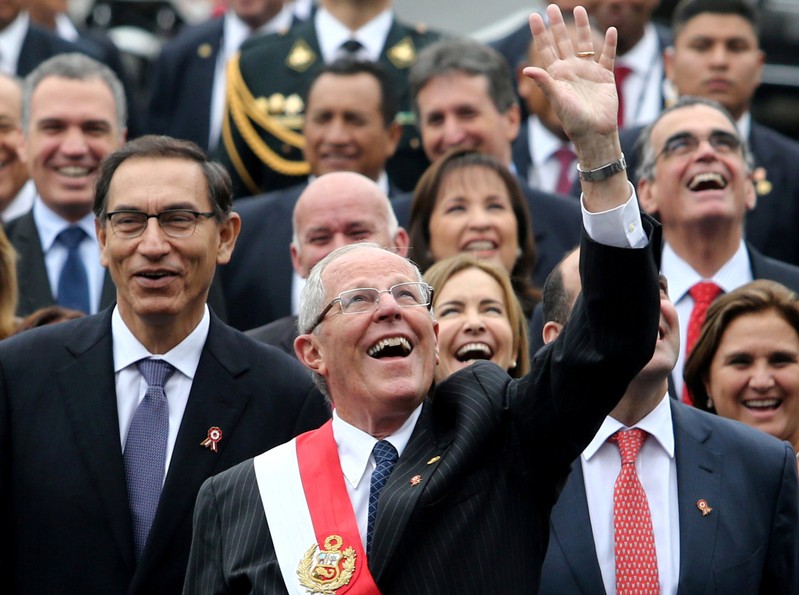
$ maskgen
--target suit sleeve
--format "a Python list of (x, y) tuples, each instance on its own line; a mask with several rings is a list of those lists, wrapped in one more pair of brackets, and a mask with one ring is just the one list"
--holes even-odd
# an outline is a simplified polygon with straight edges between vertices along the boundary
[(766, 556), (767, 564), (761, 582), (760, 593), (799, 593), (799, 522), (799, 494), (796, 456), (787, 442), (785, 446), (781, 487), (779, 491), (771, 534), (769, 551)]
[(221, 520), (218, 510), (214, 487), (214, 478), (210, 478), (204, 482), (199, 492), (196, 503), (193, 521), (193, 536), (183, 593), (187, 595), (192, 594), (221, 594), (230, 592), (224, 578), (222, 559), (222, 533)]

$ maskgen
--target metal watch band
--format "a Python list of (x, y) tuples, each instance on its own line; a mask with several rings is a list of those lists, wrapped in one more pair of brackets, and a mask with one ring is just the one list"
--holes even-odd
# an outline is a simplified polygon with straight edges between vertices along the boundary
[(628, 168), (624, 154), (622, 153), (621, 157), (617, 160), (595, 169), (587, 170), (580, 169), (579, 163), (577, 166), (578, 175), (581, 180), (593, 182), (602, 181), (617, 173), (625, 171)]

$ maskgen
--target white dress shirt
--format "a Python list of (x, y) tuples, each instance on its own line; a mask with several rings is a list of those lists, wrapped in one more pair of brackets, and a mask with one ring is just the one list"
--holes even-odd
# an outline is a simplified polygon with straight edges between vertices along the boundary
[[(65, 229), (73, 224), (65, 220), (45, 205), (39, 196), (34, 199), (33, 210), (33, 216), (40, 239), (49, 281), (53, 297), (57, 298), (58, 279), (68, 256), (68, 251), (66, 247), (56, 241), (58, 234)], [(86, 233), (88, 237), (80, 245), (79, 249), (82, 262), (86, 270), (88, 281), (91, 313), (96, 313), (99, 307), (105, 275), (105, 269), (100, 263), (100, 250), (95, 231), (95, 215), (91, 212), (74, 224), (81, 227)]]
[[(528, 143), (531, 161), (530, 171), (528, 173), (528, 186), (546, 192), (553, 193), (557, 192), (557, 185), (561, 169), (561, 164), (555, 156), (555, 152), (562, 148), (568, 148), (574, 152), (574, 145), (570, 142), (565, 142), (546, 128), (538, 117), (534, 115), (528, 118)], [(573, 184), (577, 178), (577, 170), (574, 166), (570, 172), (570, 178)]]
[(339, 21), (333, 17), (329, 11), (320, 6), (315, 15), (315, 27), (323, 62), (329, 63), (340, 57), (342, 44), (351, 39), (357, 40), (364, 47), (357, 52), (357, 57), (362, 60), (378, 61), (383, 50), (388, 34), (393, 22), (393, 11), (389, 8), (384, 11), (356, 31), (351, 31)]
[(55, 16), (55, 31), (58, 36), (63, 39), (74, 42), (78, 41), (80, 37), (80, 34), (78, 30), (67, 14), (60, 13)]
[(211, 101), (211, 120), (209, 128), (209, 150), (213, 151), (218, 143), (221, 133), (226, 94), (226, 67), (228, 62), (250, 36), (257, 34), (277, 33), (290, 27), (293, 20), (293, 13), (290, 3), (286, 3), (279, 13), (261, 27), (254, 31), (231, 10), (227, 11), (223, 18), (223, 34), (221, 47), (217, 55)]
[[(112, 315), (112, 337), (116, 396), (119, 424), (121, 448), (123, 452), (133, 416), (147, 389), (147, 383), (135, 363), (144, 358), (153, 357), (164, 360), (176, 368), (164, 386), (169, 412), (169, 428), (164, 478), (168, 470), (175, 444), (194, 378), (208, 333), (210, 324), (210, 315), (206, 305), (201, 322), (185, 339), (165, 354), (151, 354), (136, 338), (123, 321), (117, 306)], [(197, 436), (198, 445), (206, 436)]]
[[(666, 394), (657, 407), (635, 425), (650, 435), (643, 445), (636, 460), (636, 471), (645, 491), (650, 510), (656, 547), (660, 594), (676, 594), (679, 577), (679, 511), (674, 436), (669, 398)], [(615, 481), (621, 469), (619, 447), (606, 441), (615, 431), (630, 429), (609, 415), (580, 458), (584, 477), (585, 489), (597, 557), (607, 595), (616, 595), (615, 568), (613, 497)]]
[(29, 179), (22, 187), (14, 198), (2, 212), (2, 222), (7, 222), (29, 212), (33, 206), (34, 200), (37, 195), (36, 189), (33, 181)]
[(16, 75), (21, 47), (23, 43), (29, 27), (29, 15), (24, 11), (19, 13), (16, 19), (0, 32), (0, 71), (6, 74), (12, 75)]
[(634, 47), (622, 56), (616, 56), (616, 66), (627, 66), (633, 71), (625, 80), (621, 89), (624, 99), (624, 118), (623, 127), (647, 124), (655, 120), (661, 110), (662, 102), (662, 83), (664, 76), (663, 62), (657, 32), (654, 25), (650, 23), (646, 26), (644, 35)]
[(743, 240), (738, 249), (729, 261), (723, 265), (713, 277), (708, 279), (704, 278), (674, 252), (666, 242), (663, 247), (661, 263), (661, 272), (666, 276), (669, 286), (669, 295), (676, 308), (679, 319), (680, 335), (680, 350), (677, 363), (672, 373), (675, 390), (678, 396), (682, 394), (683, 386), (683, 370), (685, 363), (685, 355), (688, 325), (695, 301), (688, 292), (692, 286), (701, 281), (711, 281), (715, 283), (726, 293), (735, 289), (753, 280), (750, 259)]

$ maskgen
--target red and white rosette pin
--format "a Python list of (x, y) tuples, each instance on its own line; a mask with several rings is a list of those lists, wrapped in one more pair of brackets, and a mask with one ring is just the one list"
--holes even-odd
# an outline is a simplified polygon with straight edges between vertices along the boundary
[(206, 447), (214, 452), (218, 452), (217, 444), (221, 441), (223, 435), (222, 430), (218, 427), (214, 426), (209, 429), (206, 439), (201, 442), (201, 445)]

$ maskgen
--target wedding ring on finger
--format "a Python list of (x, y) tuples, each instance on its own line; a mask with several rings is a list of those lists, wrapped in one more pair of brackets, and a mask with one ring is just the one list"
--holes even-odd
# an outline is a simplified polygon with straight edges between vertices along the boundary
[(591, 58), (595, 56), (596, 52), (594, 51), (580, 51), (575, 53), (576, 57), (581, 58)]

